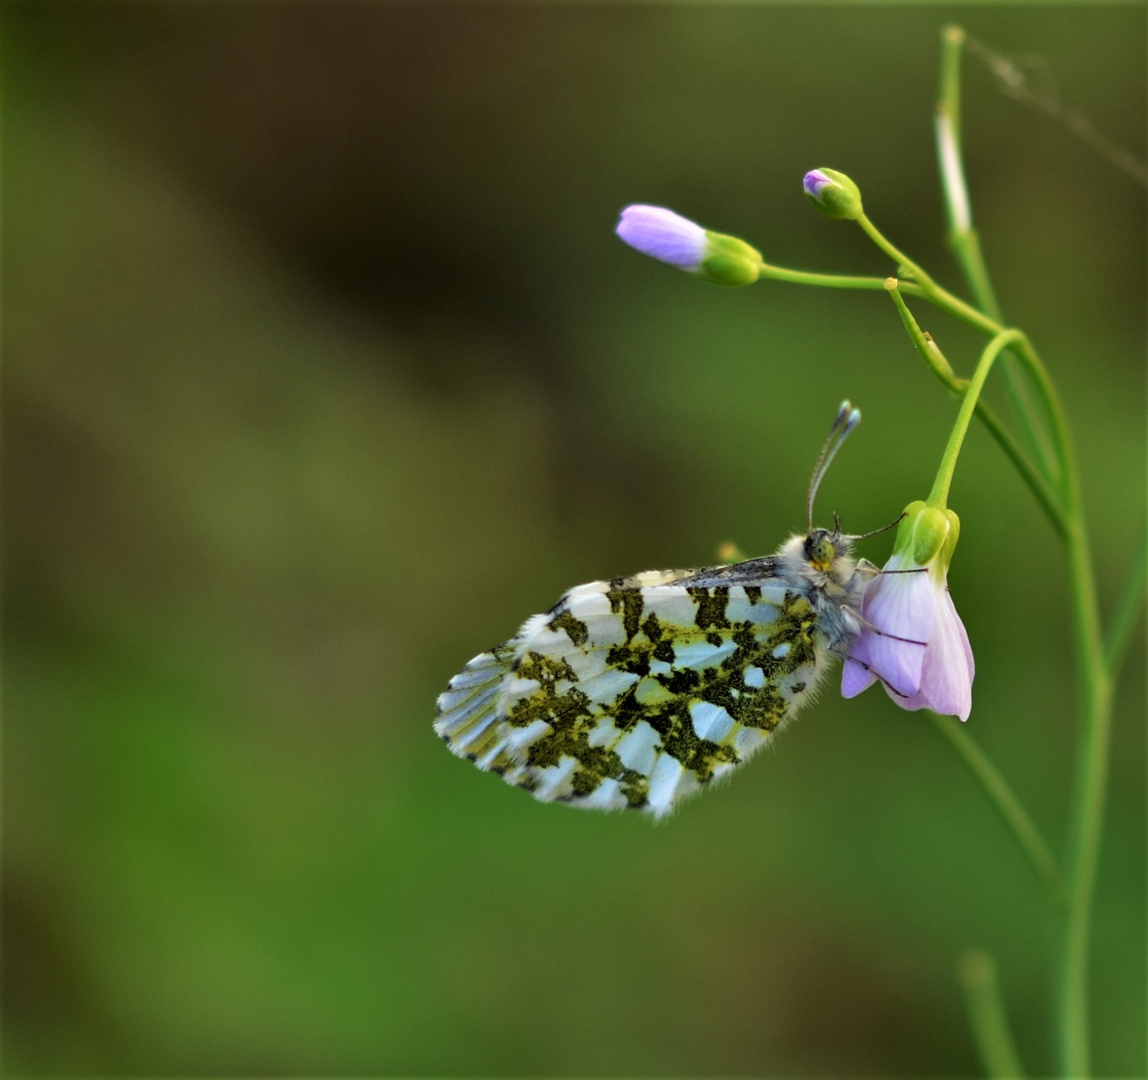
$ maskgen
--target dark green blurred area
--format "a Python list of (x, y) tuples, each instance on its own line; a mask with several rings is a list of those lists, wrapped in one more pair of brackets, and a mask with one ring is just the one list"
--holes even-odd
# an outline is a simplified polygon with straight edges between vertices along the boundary
[[(825, 164), (852, 174), (877, 225), (949, 285), (961, 284), (945, 249), (931, 128), (940, 26), (954, 17), (992, 49), (1047, 60), (1063, 100), (1135, 157), (1145, 158), (1145, 11), (1137, 8), (931, 9), (8, 7), (4, 45), (5, 480), (4, 986), (8, 1073), (195, 1073), (966, 1075), (979, 1071), (954, 970), (970, 946), (996, 956), (1021, 1052), (1036, 1075), (1052, 1070), (1051, 916), (1037, 881), (960, 765), (921, 716), (899, 712), (878, 690), (844, 703), (833, 686), (763, 757), (662, 825), (541, 805), (452, 757), (430, 732), (435, 697), (458, 667), (577, 582), (653, 567), (710, 563), (721, 540), (764, 554), (802, 526), (807, 475), (836, 403), (850, 395), (866, 418), (824, 485), (818, 516), (873, 530), (928, 490), (956, 408), (916, 358), (886, 297), (767, 286), (723, 292), (633, 254), (611, 235), (618, 210), (631, 201), (667, 205), (800, 268), (882, 274), (892, 269), (853, 227), (820, 219), (799, 194), (802, 173)], [(1030, 333), (1063, 391), (1077, 435), (1103, 599), (1111, 607), (1145, 527), (1145, 192), (1061, 126), (1007, 98), (980, 63), (968, 60), (963, 116), (974, 211), (1007, 316)], [(970, 732), (1013, 783), (1058, 853), (1066, 824), (1075, 730), (1064, 559), (1053, 534), (994, 444), (974, 427), (951, 493), (964, 528), (949, 582), (978, 656)], [(1144, 631), (1138, 630), (1118, 703), (1093, 963), (1096, 1064), (1102, 1074), (1144, 1074), (1145, 956)], [(965, 375), (980, 345), (969, 332), (918, 306), (921, 321)]]

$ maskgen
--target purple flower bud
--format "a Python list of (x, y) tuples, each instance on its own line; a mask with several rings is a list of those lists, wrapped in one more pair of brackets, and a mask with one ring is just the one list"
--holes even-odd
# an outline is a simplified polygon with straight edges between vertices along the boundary
[(643, 205), (633, 205), (624, 209), (615, 232), (624, 242), (644, 254), (688, 271), (697, 272), (707, 252), (707, 230), (666, 208)]
[(807, 194), (814, 199), (819, 199), (823, 188), (834, 183), (821, 169), (809, 171), (803, 179), (803, 186)]
[(845, 174), (833, 169), (820, 168), (808, 172), (803, 179), (803, 187), (806, 194), (822, 213), (833, 219), (856, 220), (861, 217), (863, 212), (860, 192), (855, 183)]
[(945, 576), (935, 561), (921, 566), (907, 552), (897, 552), (867, 587), (862, 603), (862, 616), (866, 624), (845, 662), (842, 680), (842, 695), (851, 699), (880, 679), (892, 700), (909, 711), (925, 708), (966, 721), (971, 711), (971, 686), (976, 669), (968, 637), (947, 589)]

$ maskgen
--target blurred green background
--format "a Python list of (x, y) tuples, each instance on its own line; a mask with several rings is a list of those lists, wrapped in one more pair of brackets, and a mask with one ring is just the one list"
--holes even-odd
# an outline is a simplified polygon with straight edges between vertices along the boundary
[[(868, 531), (927, 491), (956, 407), (920, 364), (885, 297), (771, 286), (720, 291), (634, 254), (611, 231), (627, 202), (659, 203), (757, 244), (771, 261), (809, 269), (884, 274), (891, 267), (854, 227), (821, 219), (800, 196), (801, 174), (823, 164), (851, 173), (878, 225), (949, 285), (961, 288), (944, 242), (931, 132), (940, 27), (952, 18), (997, 51), (1046, 59), (1063, 100), (1135, 157), (1145, 158), (1145, 14), (1143, 8), (331, 8), (7, 6), (4, 46), (5, 478), (4, 1003), (8, 1073), (199, 1073), (965, 1075), (979, 1071), (953, 966), (969, 946), (995, 954), (1021, 1050), (1034, 1073), (1052, 1070), (1051, 918), (1039, 885), (960, 764), (921, 716), (900, 712), (877, 690), (845, 703), (832, 685), (767, 754), (663, 825), (542, 805), (449, 755), (430, 730), (435, 697), (458, 667), (577, 582), (646, 568), (711, 563), (720, 540), (765, 554), (802, 525), (807, 477), (835, 404), (850, 395), (866, 418), (824, 485), (819, 514)], [(1030, 332), (1064, 393), (1077, 434), (1105, 607), (1125, 577), (1145, 521), (1145, 192), (1059, 124), (1005, 97), (981, 63), (966, 61), (966, 146), (975, 213), (1007, 317)], [(951, 493), (964, 530), (949, 582), (978, 656), (970, 732), (1010, 778), (1058, 852), (1065, 829), (1075, 730), (1064, 560), (1055, 538), (995, 445), (974, 427)], [(1095, 935), (1095, 1061), (1104, 1074), (1144, 1073), (1145, 957), (1144, 632), (1139, 629), (1119, 699)], [(961, 372), (969, 373), (978, 339), (920, 305), (917, 313)]]

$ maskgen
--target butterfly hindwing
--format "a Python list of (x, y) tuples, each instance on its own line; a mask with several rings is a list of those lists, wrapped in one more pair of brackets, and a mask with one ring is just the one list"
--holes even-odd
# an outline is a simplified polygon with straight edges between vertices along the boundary
[(629, 578), (585, 584), (569, 591), (550, 612), (530, 618), (513, 639), (471, 660), (439, 698), (435, 728), (455, 752), (529, 790), (539, 799), (601, 809), (640, 808), (661, 817), (681, 798), (745, 761), (812, 694), (824, 657), (816, 642), (814, 611), (801, 591), (775, 575), (772, 558), (700, 571), (651, 571)]

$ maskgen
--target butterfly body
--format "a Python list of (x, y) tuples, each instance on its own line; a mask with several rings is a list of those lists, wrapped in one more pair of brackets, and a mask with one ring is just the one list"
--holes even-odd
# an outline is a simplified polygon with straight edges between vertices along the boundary
[(712, 568), (644, 572), (630, 577), (588, 583), (568, 591), (550, 611), (529, 618), (516, 636), (471, 660), (438, 698), (435, 729), (453, 752), (546, 800), (599, 809), (638, 808), (660, 818), (680, 799), (743, 763), (812, 697), (833, 655), (844, 655), (860, 631), (860, 598), (877, 568), (851, 558), (851, 538), (836, 530), (811, 529), (807, 535), (791, 537), (775, 555)]

